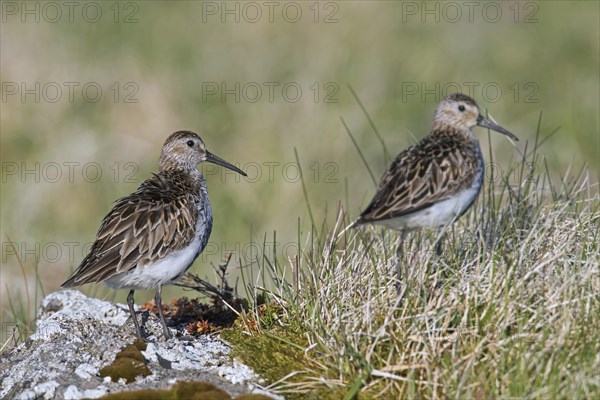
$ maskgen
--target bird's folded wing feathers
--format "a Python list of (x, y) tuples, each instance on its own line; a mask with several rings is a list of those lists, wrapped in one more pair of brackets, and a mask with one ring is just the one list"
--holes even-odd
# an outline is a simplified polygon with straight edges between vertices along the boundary
[(165, 256), (170, 252), (182, 249), (193, 240), (197, 215), (194, 202), (184, 197), (158, 200), (140, 195), (141, 188), (136, 193), (118, 200), (113, 209), (103, 220), (95, 241), (90, 252), (73, 275), (63, 286), (74, 286), (92, 282), (100, 282), (116, 274), (130, 270), (140, 265), (148, 265)]
[(395, 218), (410, 214), (427, 208), (437, 202), (442, 201), (459, 191), (465, 182), (470, 181), (475, 168), (465, 168), (464, 163), (466, 159), (461, 150), (448, 148), (438, 153), (436, 157), (425, 157), (421, 154), (428, 152), (427, 148), (414, 146), (400, 153), (390, 166), (379, 183), (375, 197), (356, 222), (365, 223)]

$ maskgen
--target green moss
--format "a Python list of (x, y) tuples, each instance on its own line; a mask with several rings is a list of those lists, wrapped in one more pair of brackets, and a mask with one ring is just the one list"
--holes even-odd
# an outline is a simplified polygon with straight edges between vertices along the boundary
[(110, 365), (105, 367), (100, 370), (100, 376), (104, 377), (109, 376), (115, 382), (121, 378), (125, 379), (127, 383), (134, 381), (137, 376), (146, 376), (151, 374), (151, 373), (147, 366), (144, 358), (141, 352), (146, 349), (146, 345), (142, 340), (137, 340), (136, 342), (127, 346), (116, 355), (114, 362)]
[[(224, 329), (221, 333), (221, 337), (232, 345), (232, 355), (240, 359), (252, 368), (262, 377), (271, 382), (277, 381), (292, 372), (306, 370), (306, 365), (307, 361), (304, 356), (303, 352), (299, 347), (304, 347), (304, 339), (298, 335), (284, 331), (280, 329), (272, 330), (269, 335), (257, 333), (251, 336), (244, 333), (239, 329), (232, 328), (230, 329)], [(302, 343), (298, 348), (294, 344)]]
[[(214, 385), (206, 382), (178, 382), (171, 388), (167, 390), (140, 390), (116, 393), (107, 395), (101, 398), (104, 400), (135, 400), (139, 399), (152, 400), (230, 400), (233, 398), (225, 391), (218, 388)], [(235, 398), (235, 400), (269, 400), (269, 398), (263, 395), (253, 394), (245, 394)]]
[[(221, 333), (221, 337), (232, 345), (232, 355), (251, 367), (256, 373), (271, 383), (276, 381), (293, 372), (305, 371), (311, 367), (311, 361), (305, 357), (304, 350), (307, 346), (306, 339), (299, 334), (274, 327), (266, 333), (256, 333), (251, 336), (234, 327), (229, 329), (224, 329)], [(344, 398), (348, 388), (333, 389), (324, 387), (309, 393), (285, 393), (286, 399), (331, 400), (338, 400)], [(289, 378), (288, 382), (302, 382), (306, 375), (299, 374)], [(361, 395), (359, 399), (367, 399)]]
[(103, 400), (135, 400), (139, 399), (152, 400), (160, 400), (171, 399), (173, 398), (169, 391), (162, 390), (139, 390), (135, 391), (132, 391), (115, 393), (106, 395), (101, 398)]
[(227, 392), (207, 382), (178, 382), (171, 390), (174, 396), (171, 399), (178, 400), (190, 399), (193, 400), (227, 400), (231, 398)]

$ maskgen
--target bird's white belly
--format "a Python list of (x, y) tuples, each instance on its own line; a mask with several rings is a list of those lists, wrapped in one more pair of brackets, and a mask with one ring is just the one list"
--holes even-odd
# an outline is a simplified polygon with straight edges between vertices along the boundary
[(471, 204), (479, 192), (479, 187), (472, 187), (458, 193), (453, 197), (439, 202), (427, 208), (417, 212), (392, 219), (378, 222), (394, 230), (410, 230), (420, 228), (432, 228), (446, 225), (452, 222), (462, 214)]
[(112, 289), (125, 289), (144, 290), (156, 288), (159, 284), (162, 285), (171, 283), (183, 275), (190, 266), (196, 257), (202, 245), (202, 241), (205, 231), (203, 224), (206, 224), (206, 218), (199, 218), (196, 228), (196, 236), (192, 242), (186, 247), (178, 251), (171, 253), (165, 257), (151, 264), (143, 265), (138, 265), (135, 269), (112, 276), (105, 281), (105, 284)]
[(153, 264), (140, 266), (139, 264), (135, 269), (114, 276), (109, 278), (105, 281), (106, 285), (113, 289), (129, 289), (142, 290), (155, 288), (159, 285), (167, 284), (179, 277), (184, 273), (193, 261), (197, 253), (199, 245), (199, 240), (195, 240), (191, 245), (179, 251), (173, 253), (158, 261)]

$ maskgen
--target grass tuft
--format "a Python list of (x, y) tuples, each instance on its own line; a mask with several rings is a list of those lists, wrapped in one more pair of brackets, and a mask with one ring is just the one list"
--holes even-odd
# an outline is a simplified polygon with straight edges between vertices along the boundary
[[(298, 240), (302, 250), (290, 285), (282, 269), (271, 268), (271, 283), (263, 292), (281, 307), (276, 327), (307, 337), (303, 356), (308, 367), (280, 375), (272, 388), (284, 394), (334, 393), (340, 398), (482, 398), (499, 397), (556, 398), (594, 398), (600, 396), (600, 333), (595, 327), (600, 326), (600, 211), (600, 198), (585, 169), (573, 173), (569, 171), (555, 185), (545, 166), (547, 160), (539, 153), (540, 132), (531, 151), (526, 146), (521, 160), (500, 176), (489, 175), (478, 201), (466, 215), (449, 229), (443, 240), (443, 253), (438, 256), (435, 251), (436, 233), (425, 230), (408, 235), (405, 245), (407, 275), (403, 278), (401, 294), (397, 293), (394, 252), (398, 238), (397, 234), (372, 227), (345, 231), (349, 218), (340, 205), (333, 225), (323, 224)], [(251, 315), (253, 335), (271, 335), (274, 322), (265, 320), (264, 313)]]

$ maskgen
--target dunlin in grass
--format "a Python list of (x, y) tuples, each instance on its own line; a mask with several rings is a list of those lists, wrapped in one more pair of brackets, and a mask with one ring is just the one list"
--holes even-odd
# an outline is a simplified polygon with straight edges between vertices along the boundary
[(449, 226), (468, 210), (475, 200), (480, 191), (484, 176), (484, 162), (479, 142), (471, 131), (471, 127), (478, 126), (488, 128), (503, 134), (516, 141), (519, 139), (510, 132), (483, 116), (474, 100), (465, 94), (456, 93), (448, 96), (441, 101), (436, 110), (431, 132), (419, 142), (400, 153), (390, 165), (380, 181), (375, 195), (371, 202), (351, 226), (355, 226), (367, 223), (379, 224), (402, 232), (397, 252), (398, 274), (400, 279), (400, 263), (405, 233), (418, 228), (429, 227), (439, 228)]
[(171, 337), (165, 321), (161, 306), (161, 290), (163, 285), (172, 283), (182, 276), (206, 246), (212, 229), (212, 213), (204, 177), (197, 168), (198, 164), (205, 161), (220, 165), (246, 176), (243, 171), (206, 150), (204, 143), (198, 135), (189, 131), (179, 131), (170, 135), (164, 143), (159, 161), (159, 171), (141, 184), (137, 191), (116, 201), (115, 205), (102, 222), (90, 252), (62, 287), (70, 287), (103, 282), (112, 289), (131, 289), (127, 298), (130, 312), (138, 335), (143, 336), (134, 311), (134, 291), (156, 288), (155, 299), (164, 334), (167, 339)]

